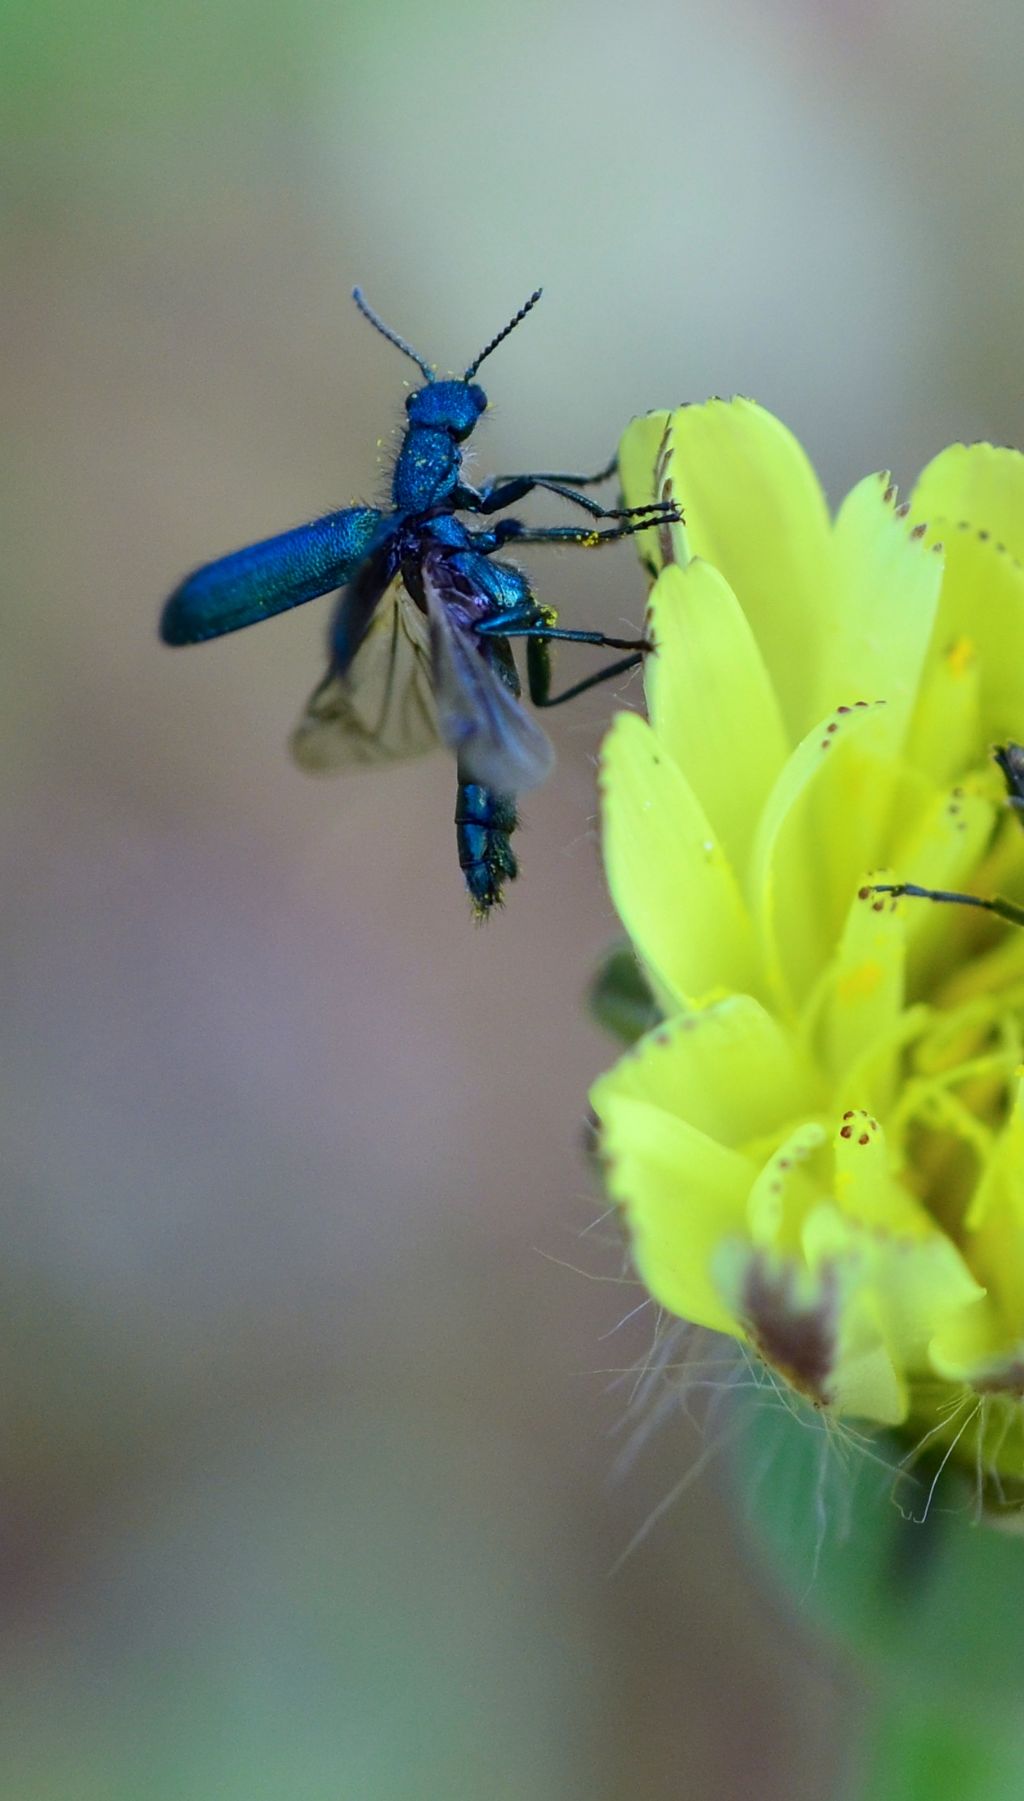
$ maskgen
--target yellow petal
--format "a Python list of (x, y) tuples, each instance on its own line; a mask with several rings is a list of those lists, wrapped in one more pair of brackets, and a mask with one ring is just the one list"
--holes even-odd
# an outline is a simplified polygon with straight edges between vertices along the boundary
[[(768, 1363), (811, 1400), (838, 1413), (884, 1424), (899, 1424), (909, 1411), (909, 1379), (926, 1371), (932, 1338), (976, 1302), (982, 1291), (953, 1245), (930, 1223), (909, 1197), (910, 1216), (900, 1219), (907, 1231), (893, 1231), (882, 1218), (863, 1220), (827, 1199), (808, 1213), (802, 1228), (802, 1256), (774, 1257), (736, 1238), (726, 1241), (714, 1255), (713, 1271), (724, 1304)], [(875, 1211), (869, 1192), (872, 1176), (889, 1182), (882, 1139), (877, 1131), (867, 1145), (850, 1152), (849, 1172), (868, 1215)], [(864, 1182), (854, 1169), (856, 1156), (867, 1156), (876, 1167), (863, 1166)]]
[(825, 1198), (830, 1170), (819, 1167), (823, 1161), (820, 1154), (827, 1143), (827, 1132), (818, 1121), (802, 1123), (788, 1134), (760, 1171), (748, 1198), (748, 1221), (752, 1240), (756, 1246), (792, 1255), (800, 1250), (802, 1225), (809, 1212)]
[[(1018, 1070), (1013, 1085), (1013, 1108), (1001, 1135), (997, 1154), (986, 1174), (988, 1179), (980, 1184), (965, 1222), (966, 1228), (975, 1234), (988, 1223), (997, 1209), (1010, 1216), (1015, 1232), (1024, 1231), (1024, 1083)], [(1019, 1265), (1024, 1282), (1024, 1262), (1020, 1261), (1019, 1252), (1024, 1247), (1014, 1242), (1012, 1262)], [(1024, 1286), (1020, 1291), (1021, 1326), (1024, 1330)]]
[[(627, 505), (637, 507), (656, 501), (672, 501), (678, 505), (682, 498), (675, 489), (669, 466), (672, 414), (660, 410), (634, 419), (623, 434), (618, 453), (618, 472), (624, 500)], [(657, 527), (635, 534), (634, 542), (641, 559), (653, 574), (669, 563), (684, 566), (689, 560), (690, 552), (684, 523)]]
[(684, 507), (690, 551), (714, 564), (731, 586), (747, 616), (777, 690), (792, 740), (801, 737), (813, 720), (818, 671), (834, 622), (830, 524), (825, 499), (810, 463), (797, 441), (779, 421), (750, 400), (735, 399), (679, 409), (672, 417), (669, 468), (675, 494)]
[(747, 995), (731, 995), (710, 1006), (660, 1024), (639, 1041), (594, 1088), (592, 1099), (599, 1118), (610, 1095), (641, 1101), (678, 1117), (732, 1149), (778, 1134), (780, 1124), (821, 1105), (824, 1096), (796, 1043), (759, 1003)]
[(833, 1137), (835, 1165), (834, 1185), (836, 1206), (846, 1220), (872, 1231), (914, 1240), (937, 1236), (935, 1224), (919, 1201), (910, 1193), (892, 1172), (890, 1151), (882, 1124), (864, 1108), (850, 1108), (845, 1111)]
[(1018, 450), (996, 447), (988, 443), (950, 445), (926, 466), (914, 491), (910, 508), (915, 519), (931, 523), (940, 518), (956, 526), (962, 521), (986, 533), (998, 545), (1004, 545), (1012, 557), (1024, 562), (1024, 457)]
[(810, 1218), (804, 1235), (805, 1251), (812, 1268), (831, 1261), (850, 1261), (859, 1267), (866, 1287), (873, 1291), (895, 1360), (906, 1369), (918, 1364), (925, 1345), (946, 1320), (973, 1303), (984, 1292), (950, 1239), (936, 1227), (925, 1233), (885, 1232), (876, 1225), (868, 1226), (827, 1205)]
[[(763, 1360), (814, 1405), (837, 1414), (893, 1425), (905, 1418), (908, 1401), (907, 1384), (886, 1343), (859, 1260), (848, 1241), (811, 1266), (796, 1257), (778, 1257), (735, 1240), (724, 1244), (714, 1256), (714, 1274), (724, 1301)], [(827, 1206), (816, 1210), (824, 1218)]]
[(623, 486), (632, 505), (669, 495), (687, 511), (686, 527), (649, 528), (643, 548), (656, 581), (647, 618), (657, 649), (645, 669), (652, 726), (627, 717), (612, 732), (605, 765), (606, 855), (613, 894), (667, 1016), (593, 1092), (614, 1195), (624, 1205), (642, 1273), (659, 1301), (681, 1315), (744, 1339), (779, 1377), (828, 1413), (913, 1429), (959, 1457), (1020, 1478), (1024, 1381), (1024, 934), (974, 908), (876, 894), (877, 881), (1024, 898), (1024, 818), (1010, 811), (991, 744), (1024, 743), (1024, 457), (987, 446), (953, 447), (923, 472), (909, 516), (881, 477), (858, 484), (831, 525), (812, 469), (785, 429), (751, 402), (730, 401), (651, 416), (626, 432), (621, 459)]
[(757, 1352), (786, 1382), (815, 1405), (832, 1406), (839, 1320), (838, 1287), (835, 1270), (811, 1271), (792, 1258), (779, 1257), (736, 1239), (722, 1243), (713, 1258), (714, 1278), (727, 1308), (740, 1324)]
[(935, 1372), (952, 1384), (966, 1384), (978, 1391), (991, 1394), (1003, 1392), (1019, 1399), (1024, 1393), (1024, 1343), (1019, 1336), (1008, 1331), (999, 1309), (987, 1294), (949, 1321), (935, 1336), (930, 1345), (930, 1360)]
[(604, 743), (600, 783), (603, 801), (603, 846), (608, 883), (618, 912), (663, 997), (673, 997), (678, 1004), (724, 989), (749, 989), (756, 980), (752, 930), (732, 869), (706, 816), (690, 788), (647, 724), (633, 713), (619, 714)]
[(932, 519), (928, 532), (943, 539), (945, 572), (930, 661), (932, 665), (958, 645), (977, 662), (979, 686), (979, 737), (969, 761), (982, 757), (992, 742), (1024, 738), (1024, 569), (1012, 556), (973, 529), (956, 529), (948, 520)]
[[(836, 1268), (843, 1273), (843, 1320), (836, 1383), (839, 1405), (845, 1412), (861, 1411), (882, 1423), (896, 1423), (907, 1414), (907, 1379), (928, 1369), (929, 1344), (938, 1332), (979, 1298), (983, 1291), (952, 1242), (936, 1228), (924, 1235), (892, 1233), (850, 1218), (827, 1204), (810, 1217), (803, 1237), (809, 1265), (816, 1269)], [(865, 1355), (872, 1353), (877, 1390), (869, 1397), (864, 1394)], [(887, 1376), (876, 1354), (880, 1345), (890, 1368)], [(898, 1403), (899, 1412), (885, 1411)]]
[[(892, 850), (891, 860), (898, 881), (909, 881), (928, 888), (960, 891), (969, 880), (987, 844), (997, 814), (994, 805), (978, 793), (958, 787), (946, 793), (938, 793)], [(943, 971), (956, 969), (959, 960), (953, 948), (966, 932), (977, 929), (967, 910), (918, 898), (908, 898), (896, 904), (905, 914), (912, 991), (919, 991)]]
[(923, 543), (921, 531), (894, 509), (895, 492), (886, 475), (865, 478), (845, 499), (835, 522), (835, 565), (838, 607), (835, 628), (826, 647), (816, 713), (823, 713), (840, 702), (851, 703), (859, 699), (884, 699), (886, 705), (874, 735), (883, 754), (896, 755), (903, 745), (933, 629), (942, 578), (941, 553)]
[(632, 1254), (638, 1273), (656, 1300), (678, 1316), (705, 1327), (737, 1335), (739, 1325), (711, 1279), (711, 1258), (724, 1233), (741, 1228), (754, 1168), (745, 1158), (660, 1109), (615, 1093), (608, 1077), (596, 1086), (592, 1099), (601, 1124), (601, 1149), (607, 1164), (606, 1182), (610, 1195), (625, 1208), (631, 1232)]
[(893, 1094), (899, 1075), (898, 1027), (905, 1001), (905, 920), (890, 898), (871, 892), (871, 879), (890, 880), (889, 872), (881, 872), (874, 878), (866, 876), (855, 891), (837, 953), (824, 981), (815, 1041), (825, 1065), (833, 1077), (838, 1091), (850, 1105), (884, 1109)]
[(906, 754), (910, 763), (928, 772), (936, 783), (949, 784), (978, 758), (984, 741), (980, 723), (980, 672), (975, 641), (966, 635), (947, 641), (946, 630), (942, 631), (943, 648), (930, 656), (920, 686)]
[(649, 602), (648, 629), (657, 649), (645, 662), (645, 680), (651, 721), (658, 739), (686, 777), (736, 871), (745, 869), (759, 812), (784, 763), (788, 749), (773, 687), (747, 620), (726, 580), (705, 561), (696, 558), (686, 569), (667, 565), (657, 580)]
[(860, 703), (841, 707), (817, 725), (789, 758), (762, 812), (752, 858), (749, 890), (763, 942), (767, 966), (781, 996), (792, 1006), (809, 992), (829, 957), (839, 919), (845, 918), (859, 871), (874, 859), (862, 855), (854, 862), (861, 845), (857, 809), (867, 777), (843, 758), (846, 745), (872, 729), (876, 707)]
[(973, 1268), (988, 1290), (984, 1308), (975, 1309), (956, 1335), (947, 1334), (935, 1349), (946, 1374), (958, 1373), (972, 1380), (994, 1362), (1016, 1361), (1024, 1336), (1024, 1082), (1018, 1070), (1013, 1082), (1013, 1104), (1010, 1116), (983, 1170), (965, 1219), (965, 1245)]

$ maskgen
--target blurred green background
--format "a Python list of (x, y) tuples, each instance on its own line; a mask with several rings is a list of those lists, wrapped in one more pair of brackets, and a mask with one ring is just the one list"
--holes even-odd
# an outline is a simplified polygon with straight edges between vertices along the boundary
[[(321, 668), (325, 604), (193, 653), (161, 651), (154, 626), (162, 596), (193, 563), (380, 488), (409, 370), (352, 308), (353, 283), (430, 358), (459, 370), (540, 282), (545, 302), (488, 367), (493, 413), (473, 442), (482, 468), (599, 466), (632, 412), (714, 392), (751, 392), (795, 426), (836, 498), (862, 472), (890, 464), (904, 482), (951, 437), (1024, 441), (1021, 347), (1024, 14), (1008, 0), (963, 11), (915, 0), (568, 3), (74, 0), (60, 8), (3, 0), (2, 826), (4, 930), (0, 1794), (12, 1801), (663, 1801), (747, 1794), (801, 1801), (827, 1794), (858, 1716), (858, 1688), (755, 1584), (722, 1502), (728, 1469), (697, 1481), (613, 1576), (611, 1566), (701, 1451), (700, 1433), (679, 1414), (615, 1480), (630, 1390), (605, 1373), (646, 1355), (653, 1323), (626, 1282), (613, 1229), (580, 1235), (602, 1212), (580, 1150), (586, 1084), (612, 1053), (580, 1011), (591, 966), (615, 930), (596, 858), (592, 757), (614, 696), (601, 691), (553, 718), (561, 769), (527, 805), (522, 881), (486, 931), (471, 928), (454, 857), (452, 768), (444, 761), (321, 785), (289, 766), (284, 740)], [(530, 557), (539, 592), (576, 625), (637, 626), (644, 589), (628, 549)]]

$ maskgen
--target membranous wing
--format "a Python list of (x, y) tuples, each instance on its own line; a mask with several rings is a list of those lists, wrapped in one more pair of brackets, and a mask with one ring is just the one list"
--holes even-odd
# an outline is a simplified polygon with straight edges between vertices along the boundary
[(517, 794), (543, 783), (554, 765), (554, 750), (547, 736), (518, 700), (518, 682), (513, 690), (498, 664), (504, 654), (514, 681), (514, 669), (505, 643), (473, 633), (473, 612), (482, 597), (476, 595), (462, 565), (440, 551), (430, 551), (424, 559), (422, 577), (429, 621), (432, 668), (440, 736), (457, 757), (460, 779), (502, 794)]
[(378, 600), (348, 665), (342, 672), (333, 664), (310, 698), (291, 740), (292, 755), (303, 768), (319, 774), (414, 757), (435, 748), (441, 740), (434, 690), (428, 622), (396, 576)]

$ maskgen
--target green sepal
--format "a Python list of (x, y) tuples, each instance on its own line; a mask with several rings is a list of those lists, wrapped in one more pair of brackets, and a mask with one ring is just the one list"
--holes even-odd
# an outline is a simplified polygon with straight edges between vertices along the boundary
[(947, 1697), (931, 1701), (898, 1695), (881, 1696), (857, 1755), (851, 1781), (840, 1792), (843, 1801), (1018, 1801), (1024, 1790), (1024, 1747), (1018, 1722), (1011, 1717), (998, 1721), (986, 1719), (969, 1710), (950, 1708)]
[(741, 1509), (758, 1554), (801, 1614), (852, 1649), (896, 1697), (924, 1699), (1016, 1719), (1024, 1660), (1024, 1535), (977, 1517), (971, 1480), (948, 1463), (928, 1499), (937, 1464), (919, 1461), (910, 1472), (900, 1465), (908, 1447), (895, 1437), (853, 1437), (806, 1412), (795, 1418), (763, 1400), (741, 1402), (746, 1414), (735, 1448)]
[(662, 1015), (641, 967), (629, 945), (622, 943), (607, 953), (591, 985), (588, 996), (588, 1007), (593, 1017), (605, 1030), (629, 1047), (661, 1021)]

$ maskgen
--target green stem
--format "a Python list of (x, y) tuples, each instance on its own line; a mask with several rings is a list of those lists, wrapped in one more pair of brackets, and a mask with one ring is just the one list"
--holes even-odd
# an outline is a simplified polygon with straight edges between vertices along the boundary
[(856, 1775), (844, 1801), (1019, 1801), (1024, 1791), (1024, 1746), (1018, 1733), (1012, 1737), (971, 1710), (904, 1694), (888, 1695), (870, 1720)]
[(856, 1780), (847, 1801), (1023, 1801), (1024, 1795), (1024, 1537), (999, 1529), (978, 1512), (970, 1479), (950, 1468), (938, 1475), (918, 1464), (912, 1483), (901, 1466), (904, 1446), (886, 1438), (835, 1441), (810, 1411), (796, 1419), (751, 1404), (733, 1458), (753, 1546), (803, 1622), (845, 1645), (863, 1676), (867, 1696), (862, 1741), (855, 1749)]

